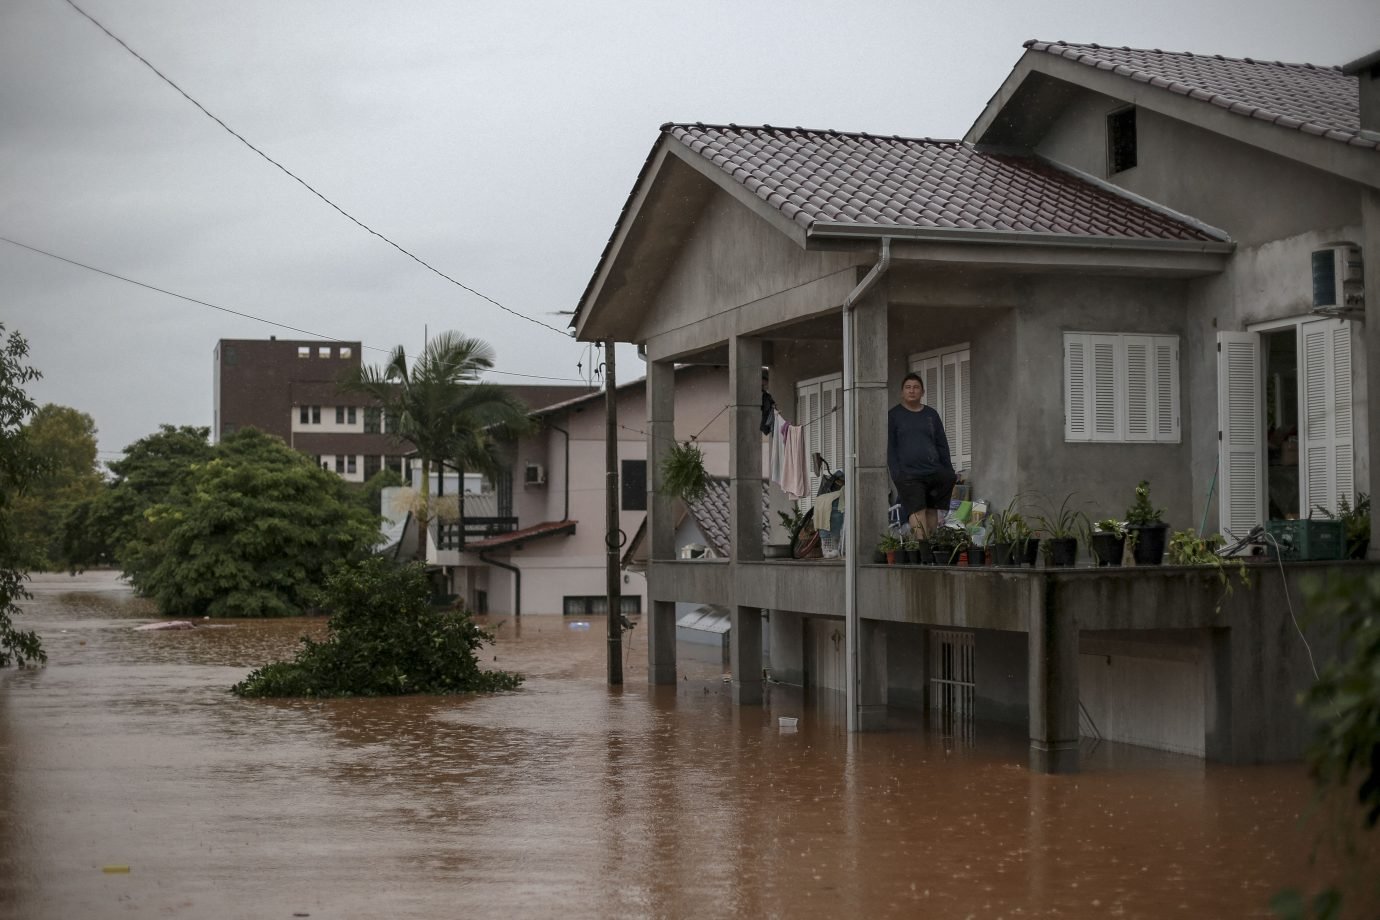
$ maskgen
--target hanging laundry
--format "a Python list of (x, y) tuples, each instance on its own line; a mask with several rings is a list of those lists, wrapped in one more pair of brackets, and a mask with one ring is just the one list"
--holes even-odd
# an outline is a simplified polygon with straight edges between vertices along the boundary
[(783, 447), (784, 457), (784, 465), (782, 479), (779, 484), (784, 492), (789, 496), (797, 499), (809, 495), (809, 488), (806, 461), (805, 434), (804, 427), (786, 424)]
[(771, 482), (784, 489), (783, 481), (785, 464), (785, 452), (786, 448), (785, 433), (788, 423), (774, 408), (771, 413), (772, 418), (768, 433), (769, 459), (769, 477)]

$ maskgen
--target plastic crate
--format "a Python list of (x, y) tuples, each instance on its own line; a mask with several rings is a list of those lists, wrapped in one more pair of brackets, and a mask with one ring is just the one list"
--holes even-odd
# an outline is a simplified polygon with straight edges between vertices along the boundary
[(1346, 548), (1343, 525), (1341, 520), (1307, 519), (1303, 520), (1271, 520), (1266, 523), (1267, 545), (1272, 553), (1287, 561), (1340, 560), (1346, 557)]

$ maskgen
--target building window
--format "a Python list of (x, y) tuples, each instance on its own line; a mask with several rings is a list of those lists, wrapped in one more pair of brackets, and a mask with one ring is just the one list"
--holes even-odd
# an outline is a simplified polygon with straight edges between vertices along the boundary
[(331, 357), (331, 351), (330, 347), (318, 347), (318, 358), (327, 359)]
[(352, 356), (352, 347), (348, 346), (341, 346), (339, 349), (339, 357), (342, 359), (350, 359)]
[(385, 457), (385, 463), (386, 467), (402, 477), (403, 473), (403, 459), (401, 456), (391, 455)]
[(1177, 336), (1088, 333), (1064, 333), (1065, 440), (1069, 442), (1174, 443), (1180, 442), (1179, 383), (1179, 341)]
[(1109, 114), (1107, 120), (1108, 175), (1113, 175), (1137, 166), (1136, 110), (1134, 107), (1128, 107)]
[(308, 424), (310, 417), (310, 407), (304, 405), (299, 407), (299, 424)]
[(646, 511), (647, 505), (646, 460), (621, 460), (621, 506), (623, 511)]
[[(596, 595), (594, 596), (564, 596), (563, 601), (563, 616), (602, 616), (608, 613), (607, 595)], [(620, 600), (621, 613), (625, 615), (641, 614), (640, 596), (632, 595), (621, 595)]]
[(357, 421), (357, 411), (355, 407), (348, 407), (346, 411), (346, 420), (348, 425), (355, 425)]
[(297, 350), (297, 355), (299, 359), (309, 359), (311, 354), (311, 350), (309, 346), (299, 346)]
[(221, 430), (222, 437), (233, 435), (236, 431), (236, 425), (232, 423), (223, 423)]
[(819, 468), (814, 459), (817, 453), (831, 469), (841, 469), (843, 464), (843, 439), (841, 405), (841, 375), (833, 374), (804, 381), (797, 385), (795, 410), (798, 424), (804, 429), (808, 475), (809, 494), (798, 501), (798, 507), (802, 510), (810, 508), (820, 485)]
[(237, 353), (235, 347), (231, 345), (225, 345), (223, 352), (223, 363), (228, 366), (233, 366), (237, 364)]
[(345, 408), (337, 406), (335, 410), (335, 420), (337, 424), (345, 424)]
[(342, 475), (345, 471), (345, 455), (335, 455), (335, 472)]
[(321, 424), (321, 406), (311, 406), (311, 424)]
[(400, 418), (398, 414), (390, 411), (385, 413), (384, 418), (384, 433), (395, 434), (399, 431), (400, 425)]
[(365, 479), (368, 480), (381, 471), (381, 458), (377, 455), (365, 455), (363, 463), (363, 474)]
[(925, 390), (924, 402), (935, 409), (941, 418), (950, 450), (952, 464), (956, 471), (970, 470), (972, 465), (971, 359), (969, 345), (963, 344), (915, 356), (910, 359), (909, 369), (921, 376)]
[(381, 409), (374, 407), (367, 407), (364, 412), (364, 432), (377, 434), (381, 432)]
[(354, 455), (349, 455), (346, 459), (346, 471), (350, 474), (355, 474), (357, 471), (357, 457)]

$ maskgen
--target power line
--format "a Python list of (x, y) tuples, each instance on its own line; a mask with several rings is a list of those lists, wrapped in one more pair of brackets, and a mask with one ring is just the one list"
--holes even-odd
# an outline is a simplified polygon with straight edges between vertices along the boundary
[[(339, 341), (338, 337), (310, 331), (244, 312), (224, 307), (105, 270), (1, 235), (0, 241), (93, 272), (169, 296), (207, 307), (219, 311), (316, 338)], [(582, 383), (582, 379), (519, 373), (489, 369), (487, 372), (501, 375), (567, 382)], [(361, 343), (362, 348), (391, 354), (391, 350)]]
[(570, 333), (508, 307), (438, 269), (343, 209), (303, 179), (261, 150), (215, 115), (105, 26), (71, 0), (66, 0), (67, 4), (111, 38), (204, 114), (251, 150), (284, 173), (343, 216), (364, 230), (382, 240), (403, 254), (438, 276), (508, 313), (570, 339)]

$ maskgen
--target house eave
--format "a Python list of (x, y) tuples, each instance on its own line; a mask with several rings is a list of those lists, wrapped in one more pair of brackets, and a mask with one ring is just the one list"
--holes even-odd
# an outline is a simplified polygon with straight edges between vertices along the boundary
[(1205, 253), (1226, 255), (1234, 251), (1235, 244), (1225, 240), (1177, 240), (1128, 237), (1095, 236), (978, 229), (923, 228), (840, 222), (815, 222), (806, 234), (809, 241), (860, 239), (947, 243), (958, 243), (985, 246), (999, 245), (1046, 248), (1061, 248), (1195, 254)]

